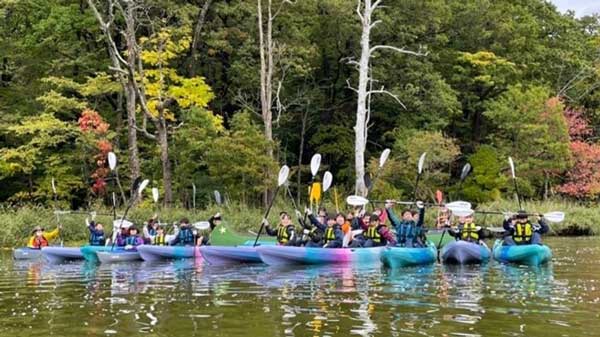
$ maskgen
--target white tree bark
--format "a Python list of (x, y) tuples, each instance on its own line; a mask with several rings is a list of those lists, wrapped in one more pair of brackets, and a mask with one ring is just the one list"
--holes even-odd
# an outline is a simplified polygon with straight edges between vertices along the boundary
[(355, 65), (358, 69), (359, 75), (357, 88), (348, 87), (357, 93), (357, 100), (356, 123), (354, 128), (355, 134), (355, 192), (357, 195), (366, 196), (367, 192), (367, 187), (364, 180), (365, 172), (365, 154), (368, 135), (369, 108), (370, 99), (372, 94), (381, 93), (389, 95), (397, 101), (400, 105), (404, 106), (397, 96), (382, 87), (373, 91), (372, 86), (373, 81), (370, 77), (371, 55), (378, 50), (391, 50), (396, 52), (418, 56), (427, 55), (422, 53), (387, 45), (377, 45), (371, 48), (371, 30), (381, 21), (377, 20), (373, 21), (373, 14), (381, 4), (383, 0), (357, 0), (357, 6), (356, 11), (361, 23), (362, 30), (360, 43), (361, 47), (360, 61), (350, 60), (349, 63)]

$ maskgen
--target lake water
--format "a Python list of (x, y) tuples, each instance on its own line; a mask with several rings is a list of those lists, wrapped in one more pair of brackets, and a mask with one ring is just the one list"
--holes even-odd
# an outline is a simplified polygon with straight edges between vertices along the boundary
[(363, 268), (343, 267), (308, 267), (276, 268), (265, 266), (212, 267), (203, 264), (201, 260), (95, 266), (82, 263), (55, 265), (37, 262), (13, 262), (9, 251), (0, 253), (0, 336), (335, 336), (600, 336), (600, 238), (553, 238), (546, 241), (554, 251), (553, 263), (540, 268), (509, 266), (492, 262), (485, 266), (453, 267), (437, 265), (428, 267), (389, 270), (379, 266)]

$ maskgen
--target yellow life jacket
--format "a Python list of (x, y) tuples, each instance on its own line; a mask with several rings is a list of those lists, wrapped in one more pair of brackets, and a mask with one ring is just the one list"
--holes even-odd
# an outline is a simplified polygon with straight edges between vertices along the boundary
[(161, 235), (158, 235), (158, 234), (154, 236), (152, 245), (164, 246), (167, 245), (166, 238), (165, 234)]
[(532, 223), (528, 222), (524, 224), (518, 223), (517, 222), (514, 226), (515, 230), (513, 234), (513, 240), (517, 243), (530, 243), (533, 233), (533, 228)]
[(381, 241), (381, 236), (378, 230), (380, 228), (378, 227), (369, 227), (367, 230), (366, 234), (364, 235), (366, 239), (370, 239), (374, 242), (376, 243), (380, 243)]
[(479, 240), (479, 235), (477, 227), (474, 223), (468, 223), (463, 225), (461, 232), (460, 239), (466, 241), (473, 241), (475, 242)]
[(286, 244), (289, 240), (289, 236), (287, 230), (288, 227), (280, 226), (279, 226), (277, 236), (277, 241), (281, 244)]
[(336, 239), (335, 234), (334, 227), (328, 227), (325, 232), (324, 242), (327, 243), (330, 241), (332, 241)]

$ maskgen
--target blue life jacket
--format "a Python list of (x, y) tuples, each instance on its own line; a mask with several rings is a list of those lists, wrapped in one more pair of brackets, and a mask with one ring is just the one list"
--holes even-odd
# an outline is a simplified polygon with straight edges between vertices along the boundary
[(147, 229), (149, 235), (151, 236), (155, 236), (156, 234), (156, 230), (154, 228), (150, 227), (149, 229), (148, 227), (148, 231)]
[(178, 236), (178, 244), (181, 245), (193, 245), (195, 244), (194, 239), (194, 235), (191, 229), (189, 228), (183, 228), (179, 231)]
[(134, 236), (128, 236), (125, 240), (126, 245), (130, 245), (134, 246), (138, 244), (138, 236), (136, 235)]
[(403, 243), (409, 240), (413, 240), (418, 237), (421, 233), (421, 228), (417, 227), (414, 221), (402, 221), (399, 225), (395, 227), (397, 238), (399, 243)]
[(104, 246), (105, 244), (105, 239), (104, 232), (100, 232), (93, 230), (95, 231), (91, 231), (90, 237), (89, 240), (89, 244), (92, 246)]

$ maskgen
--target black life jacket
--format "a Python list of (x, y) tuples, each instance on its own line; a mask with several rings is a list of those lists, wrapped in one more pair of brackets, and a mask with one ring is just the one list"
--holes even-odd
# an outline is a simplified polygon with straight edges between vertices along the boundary
[(191, 229), (189, 228), (183, 228), (178, 232), (179, 245), (195, 245), (194, 239), (194, 235)]
[(104, 232), (100, 233), (94, 230), (95, 231), (91, 232), (89, 240), (89, 244), (92, 246), (104, 246), (105, 244), (105, 237)]

